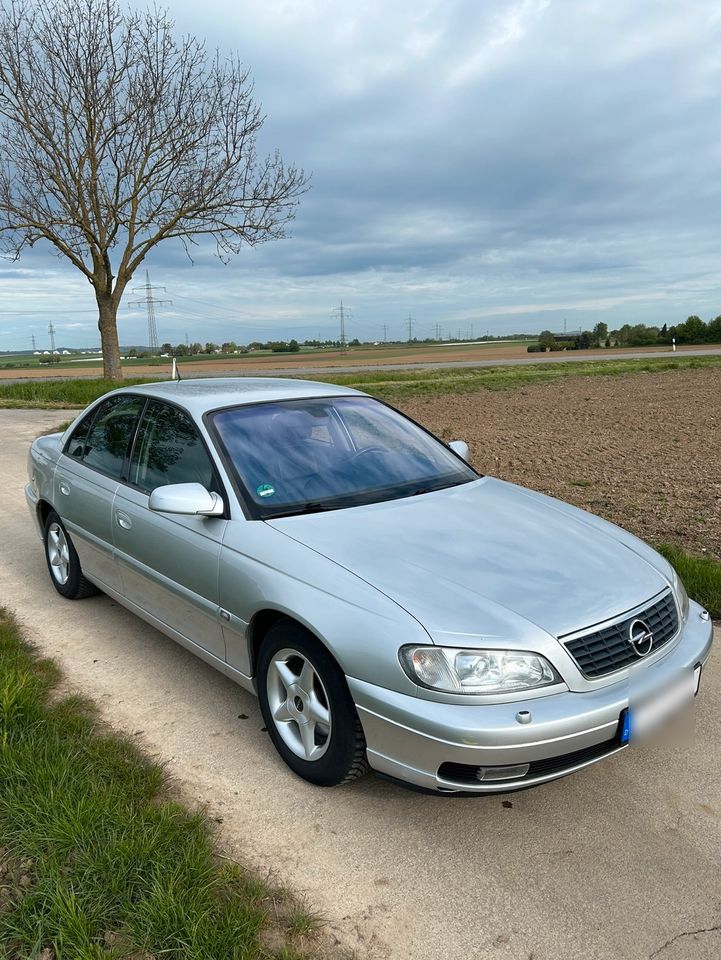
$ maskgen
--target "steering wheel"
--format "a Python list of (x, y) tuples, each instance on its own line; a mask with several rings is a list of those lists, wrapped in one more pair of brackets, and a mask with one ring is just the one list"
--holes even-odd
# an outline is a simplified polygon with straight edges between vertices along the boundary
[(387, 449), (379, 446), (369, 446), (355, 453), (352, 460), (357, 460), (369, 454), (376, 454), (386, 455), (392, 452)]

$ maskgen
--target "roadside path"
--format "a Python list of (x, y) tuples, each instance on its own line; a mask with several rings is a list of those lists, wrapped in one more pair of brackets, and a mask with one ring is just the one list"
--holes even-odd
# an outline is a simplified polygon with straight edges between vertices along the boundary
[(704, 677), (698, 707), (696, 740), (691, 746), (633, 749), (565, 780), (507, 797), (452, 799), (414, 794), (371, 776), (350, 787), (327, 791), (312, 787), (290, 774), (271, 750), (255, 699), (102, 595), (75, 604), (61, 599), (50, 586), (42, 553), (24, 504), (25, 458), (32, 437), (67, 417), (63, 411), (1, 410), (0, 595), (3, 604), (15, 610), (33, 643), (60, 663), (70, 685), (95, 699), (106, 719), (165, 761), (186, 799), (207, 804), (218, 823), (219, 841), (228, 852), (273, 872), (307, 898), (343, 943), (357, 949), (359, 960), (577, 960), (714, 960), (721, 954), (719, 865), (721, 852), (721, 672), (717, 650)]

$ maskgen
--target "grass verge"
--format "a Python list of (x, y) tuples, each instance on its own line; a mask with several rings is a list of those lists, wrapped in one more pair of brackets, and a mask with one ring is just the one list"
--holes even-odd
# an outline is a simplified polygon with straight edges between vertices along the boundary
[(73, 697), (49, 696), (59, 676), (52, 662), (40, 660), (23, 641), (12, 617), (0, 608), (0, 957), (10, 960), (21, 957), (153, 960), (160, 957), (176, 960), (301, 959), (302, 938), (316, 923), (294, 900), (282, 896), (257, 875), (216, 855), (205, 815), (189, 812), (170, 798), (163, 769), (126, 740), (109, 732), (96, 719), (92, 705)]
[(721, 356), (671, 359), (611, 360), (556, 362), (541, 362), (532, 364), (403, 371), (359, 371), (353, 374), (327, 375), (314, 375), (314, 379), (353, 387), (385, 399), (394, 400), (412, 397), (430, 397), (448, 393), (467, 393), (482, 390), (503, 390), (519, 388), (535, 384), (559, 381), (570, 377), (609, 376), (721, 367)]
[[(325, 373), (313, 375), (313, 379), (328, 383), (350, 386), (384, 399), (395, 400), (419, 396), (431, 397), (448, 393), (467, 393), (483, 389), (496, 390), (511, 389), (578, 376), (610, 376), (721, 367), (721, 356), (670, 359), (608, 360), (560, 362), (542, 362), (523, 365), (392, 371), (370, 371), (360, 368), (357, 372), (342, 374)], [(119, 384), (100, 379), (77, 379), (52, 381), (28, 381), (11, 384), (0, 384), (0, 407), (47, 408), (81, 408)], [(124, 386), (150, 382), (159, 378), (125, 379)]]
[(674, 566), (682, 580), (690, 597), (707, 609), (713, 619), (721, 619), (721, 564), (713, 560), (691, 555), (674, 546), (666, 544), (661, 544), (656, 547), (663, 556)]
[(36, 381), (28, 380), (20, 383), (4, 384), (0, 383), (0, 408), (83, 408), (103, 394), (120, 386), (129, 386), (150, 382), (155, 378), (137, 378), (124, 380), (122, 384), (103, 379), (76, 379), (45, 381)]

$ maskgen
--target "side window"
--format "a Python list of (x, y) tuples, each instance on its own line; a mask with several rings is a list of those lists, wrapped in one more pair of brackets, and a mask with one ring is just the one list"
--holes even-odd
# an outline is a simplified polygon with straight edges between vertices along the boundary
[(214, 468), (197, 430), (187, 414), (176, 408), (153, 400), (146, 410), (135, 447), (129, 478), (131, 482), (147, 493), (160, 486), (176, 483), (195, 482), (202, 484), (207, 490), (217, 490), (218, 486)]
[(118, 395), (109, 399), (99, 407), (89, 432), (84, 440), (83, 463), (119, 479), (122, 477), (125, 463), (130, 452), (130, 447), (139, 415), (145, 402), (143, 397)]
[(77, 460), (82, 460), (86, 450), (88, 434), (93, 422), (95, 416), (96, 410), (92, 410), (79, 424), (73, 432), (66, 446), (65, 451), (66, 455)]

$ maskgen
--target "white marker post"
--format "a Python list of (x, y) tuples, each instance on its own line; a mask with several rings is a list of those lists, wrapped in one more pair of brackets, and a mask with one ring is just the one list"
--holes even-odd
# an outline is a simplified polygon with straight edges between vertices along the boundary
[(177, 374), (177, 368), (176, 359), (177, 358), (173, 357), (172, 364), (172, 370), (171, 379), (174, 380), (178, 379)]
[(672, 352), (676, 352), (676, 341), (674, 336), (672, 339)]

